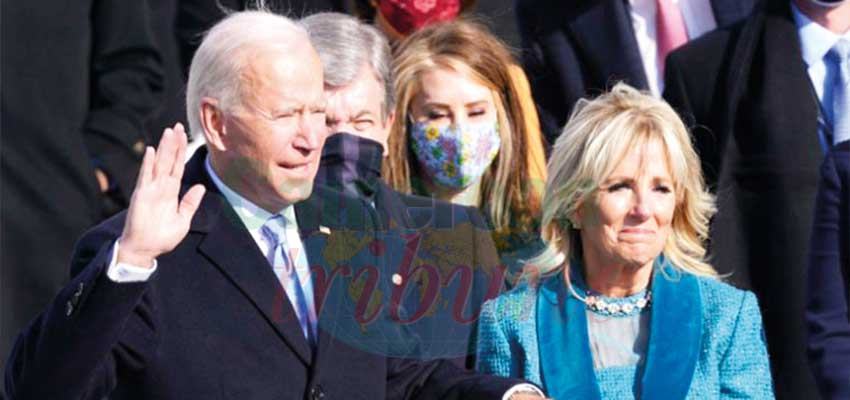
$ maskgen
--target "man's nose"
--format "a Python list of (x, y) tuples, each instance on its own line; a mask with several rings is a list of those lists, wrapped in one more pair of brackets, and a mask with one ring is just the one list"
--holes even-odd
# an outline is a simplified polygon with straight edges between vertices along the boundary
[(297, 136), (294, 145), (301, 150), (306, 152), (310, 152), (319, 150), (327, 133), (328, 128), (323, 120), (319, 122), (319, 118), (307, 112), (300, 114), (297, 130)]

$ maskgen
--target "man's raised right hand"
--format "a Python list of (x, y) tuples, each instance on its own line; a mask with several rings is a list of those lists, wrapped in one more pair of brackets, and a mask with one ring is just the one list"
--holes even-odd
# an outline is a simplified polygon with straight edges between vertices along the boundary
[(178, 123), (173, 127), (165, 129), (157, 150), (150, 147), (146, 148), (140, 171), (127, 213), (118, 251), (117, 261), (138, 267), (153, 268), (155, 258), (174, 249), (186, 236), (193, 216), (198, 207), (206, 189), (201, 185), (195, 185), (179, 200), (179, 195), (184, 168), (184, 162), (187, 144), (187, 138), (182, 124)]

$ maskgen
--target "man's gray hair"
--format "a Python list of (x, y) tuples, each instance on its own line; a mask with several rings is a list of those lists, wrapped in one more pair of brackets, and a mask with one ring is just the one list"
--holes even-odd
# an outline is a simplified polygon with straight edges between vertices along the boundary
[(299, 24), (307, 31), (324, 67), (324, 84), (333, 88), (345, 86), (352, 82), (364, 64), (369, 64), (380, 83), (384, 86), (384, 100), (382, 108), (383, 117), (386, 118), (394, 107), (394, 91), (390, 65), (391, 50), (386, 37), (374, 27), (346, 14), (326, 12), (314, 14), (300, 20)]
[(284, 16), (261, 10), (236, 12), (231, 14), (215, 25), (208, 31), (192, 60), (187, 85), (187, 117), (191, 133), (194, 138), (203, 138), (203, 127), (201, 121), (201, 100), (206, 97), (217, 99), (219, 109), (226, 110), (240, 104), (242, 97), (241, 88), (243, 71), (256, 55), (288, 49), (300, 43), (309, 43), (309, 37), (304, 29), (292, 20)]

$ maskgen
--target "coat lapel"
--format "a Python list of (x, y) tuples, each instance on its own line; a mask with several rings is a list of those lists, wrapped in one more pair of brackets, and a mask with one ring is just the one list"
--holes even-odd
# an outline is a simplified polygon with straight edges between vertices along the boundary
[(569, 24), (569, 29), (576, 38), (576, 43), (582, 47), (581, 51), (588, 60), (591, 67), (588, 72), (599, 74), (599, 81), (607, 82), (612, 86), (618, 80), (624, 80), (630, 85), (640, 89), (648, 89), (648, 82), (632, 27), (632, 23), (626, 0), (605, 0), (593, 2)]
[[(765, 59), (760, 68), (753, 71), (762, 77), (760, 98), (754, 101), (759, 101), (758, 118), (765, 123), (763, 134), (771, 137), (771, 145), (776, 147), (768, 149), (782, 155), (788, 154), (788, 149), (794, 149), (795, 163), (813, 171), (818, 170), (823, 158), (817, 129), (818, 113), (818, 100), (811, 84), (807, 69), (803, 61), (797, 28), (790, 13), (790, 7), (786, 3), (783, 8), (775, 6), (771, 9), (772, 17), (765, 20), (765, 27), (763, 55)], [(775, 110), (794, 110), (794, 112), (776, 113)], [(737, 134), (744, 135), (744, 131)]]
[(563, 272), (546, 279), (542, 284), (541, 293), (537, 300), (537, 317), (538, 349), (540, 354), (542, 382), (547, 393), (554, 399), (579, 399), (590, 400), (601, 399), (601, 394), (594, 370), (589, 344), (585, 304), (572, 296), (568, 295)]
[(702, 305), (699, 285), (696, 277), (676, 270), (661, 257), (656, 265), (652, 286), (653, 303), (651, 308), (649, 340), (646, 356), (646, 362), (641, 380), (640, 398), (646, 399), (675, 398), (685, 398), (689, 390), (699, 355), (701, 343)]
[[(653, 303), (651, 310), (649, 340), (645, 365), (640, 373), (640, 398), (648, 399), (665, 398), (685, 398), (689, 390), (699, 355), (702, 328), (701, 299), (697, 278), (674, 269), (661, 257), (657, 263), (652, 285)], [(563, 273), (545, 279), (537, 300), (537, 331), (542, 380), (548, 394), (555, 399), (601, 399), (601, 393), (595, 373), (590, 348), (585, 304), (568, 293)]]
[(206, 151), (200, 149), (187, 165), (186, 176), (189, 184), (200, 183), (207, 187), (207, 192), (193, 220), (190, 231), (205, 234), (198, 247), (198, 251), (209, 259), (251, 302), (292, 350), (308, 366), (312, 357), (310, 347), (304, 337), (292, 306), (267, 261), (236, 214), (209, 178), (204, 167)]

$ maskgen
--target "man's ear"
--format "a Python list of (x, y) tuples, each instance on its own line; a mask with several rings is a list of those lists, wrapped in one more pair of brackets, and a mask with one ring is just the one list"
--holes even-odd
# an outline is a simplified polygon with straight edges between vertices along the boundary
[(226, 131), (224, 121), (224, 116), (219, 106), (218, 99), (205, 97), (201, 99), (200, 110), (201, 121), (207, 145), (219, 151), (226, 151), (225, 141)]
[(382, 128), (382, 138), (380, 141), (384, 149), (383, 153), (383, 157), (387, 157), (389, 152), (388, 151), (388, 138), (391, 132), (394, 123), (395, 117), (394, 112), (389, 112), (387, 116), (383, 121)]

